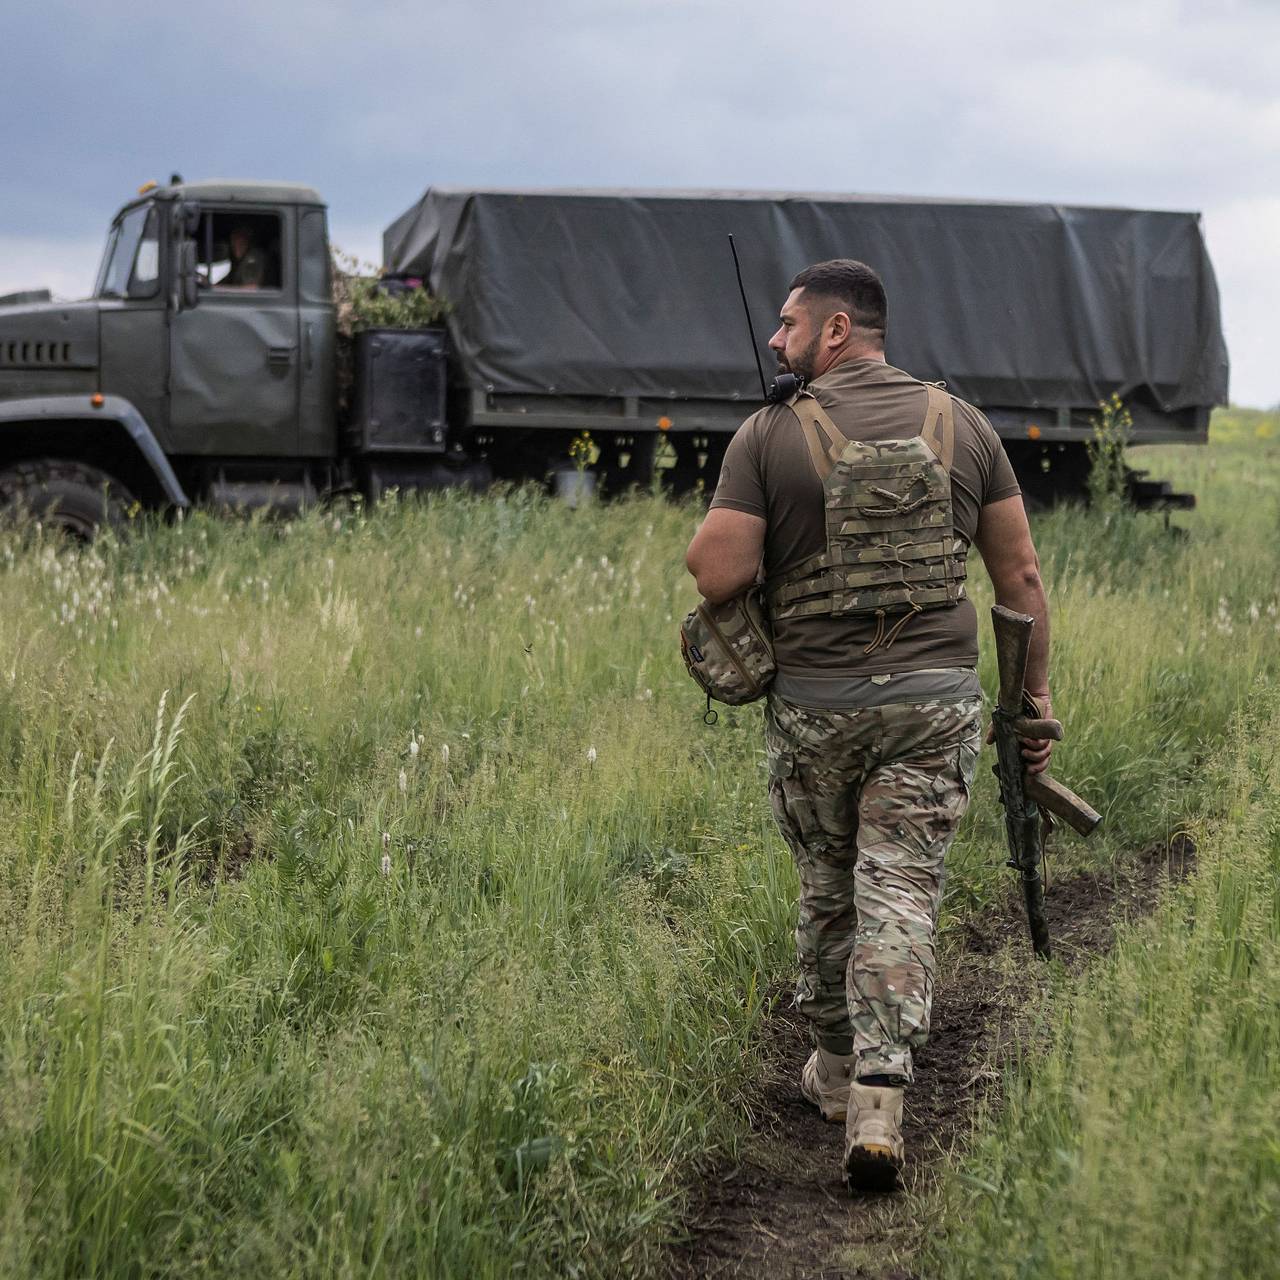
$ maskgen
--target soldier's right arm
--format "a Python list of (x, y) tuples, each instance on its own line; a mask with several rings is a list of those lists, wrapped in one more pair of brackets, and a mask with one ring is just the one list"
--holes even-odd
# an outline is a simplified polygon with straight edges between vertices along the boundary
[(712, 603), (719, 603), (739, 593), (756, 580), (761, 562), (766, 524), (766, 501), (759, 460), (758, 414), (747, 420), (730, 441), (709, 512), (695, 535), (686, 554), (686, 567), (696, 579), (700, 593)]
[(761, 448), (760, 435), (765, 411), (761, 410), (751, 416), (741, 425), (728, 444), (710, 509), (727, 508), (764, 518), (768, 509), (760, 454)]

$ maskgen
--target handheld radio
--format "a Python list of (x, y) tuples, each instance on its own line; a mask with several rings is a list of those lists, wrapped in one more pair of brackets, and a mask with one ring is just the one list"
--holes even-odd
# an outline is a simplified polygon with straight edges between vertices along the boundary
[(802, 388), (804, 381), (792, 373), (779, 373), (766, 387), (761, 359), (755, 337), (733, 233), (729, 233), (728, 238), (735, 265), (735, 270), (746, 317), (751, 345), (757, 367), (763, 398), (769, 403), (778, 403), (788, 400)]

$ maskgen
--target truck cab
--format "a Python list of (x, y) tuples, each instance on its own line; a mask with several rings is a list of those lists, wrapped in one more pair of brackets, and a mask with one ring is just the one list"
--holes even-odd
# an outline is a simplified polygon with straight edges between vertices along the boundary
[(314, 189), (290, 184), (241, 182), (175, 183), (145, 188), (115, 215), (91, 298), (75, 303), (41, 303), (0, 308), (0, 502), (26, 505), (79, 533), (138, 504), (182, 506), (206, 498), (250, 496), (263, 487), (300, 500), (331, 483), (339, 455), (334, 390), (334, 317), (325, 206)]

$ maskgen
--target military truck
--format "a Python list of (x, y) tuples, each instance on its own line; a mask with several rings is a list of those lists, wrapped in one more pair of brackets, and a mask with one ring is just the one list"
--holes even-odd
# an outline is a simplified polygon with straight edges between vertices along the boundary
[[(735, 233), (762, 342), (794, 272), (812, 260), (858, 256), (881, 270), (891, 296), (889, 360), (982, 406), (1001, 435), (1031, 500), (1079, 494), (1088, 471), (1085, 446), (1099, 400), (1119, 393), (1133, 414), (1133, 442), (1204, 441), (1211, 407), (1226, 400), (1227, 365), (1214, 279), (1196, 214), (784, 193), (429, 190), (384, 233), (387, 288), (427, 287), (452, 304), (444, 329), (363, 332), (352, 339), (350, 395), (337, 396), (339, 354), (325, 203), (311, 187), (267, 182), (182, 182), (148, 185), (114, 217), (91, 299), (0, 307), (0, 506), (25, 508), (82, 536), (136, 508), (301, 506), (334, 493), (483, 485), (494, 478), (552, 483), (588, 434), (590, 470), (606, 493), (659, 479), (676, 493), (713, 484), (729, 436), (762, 398), (726, 237)], [(1160, 485), (1148, 485), (1147, 499), (1175, 501)]]

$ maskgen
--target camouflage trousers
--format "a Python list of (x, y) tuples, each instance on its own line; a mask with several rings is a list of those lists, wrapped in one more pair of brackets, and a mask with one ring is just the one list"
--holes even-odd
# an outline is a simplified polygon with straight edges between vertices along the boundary
[(912, 1056), (927, 1040), (935, 969), (935, 934), (944, 876), (944, 856), (967, 806), (980, 743), (981, 699), (917, 702), (847, 710), (813, 709), (794, 705), (771, 693), (765, 720), (770, 799), (776, 821), (796, 861), (801, 887), (796, 935), (800, 972), (795, 1003), (811, 1022), (815, 1043), (833, 1054), (856, 1054), (855, 1077), (882, 1074), (912, 1079)]

